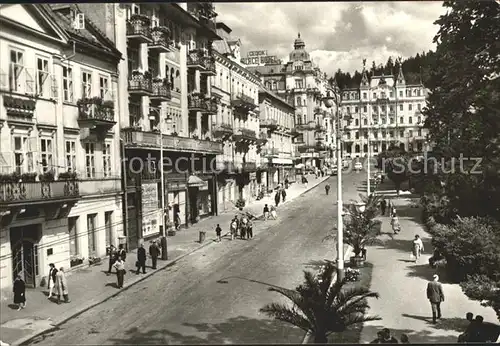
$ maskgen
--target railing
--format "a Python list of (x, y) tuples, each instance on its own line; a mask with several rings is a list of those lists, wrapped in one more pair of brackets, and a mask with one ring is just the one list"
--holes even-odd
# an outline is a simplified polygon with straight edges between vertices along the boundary
[(237, 170), (235, 163), (233, 161), (225, 160), (223, 161), (216, 161), (216, 169), (219, 171), (234, 172), (238, 171)]
[(88, 99), (81, 99), (77, 101), (79, 112), (78, 120), (99, 120), (109, 122), (114, 122), (114, 103), (111, 101), (104, 101), (99, 98), (92, 98)]
[[(190, 138), (175, 136), (163, 135), (163, 146), (164, 150), (172, 150), (194, 152), (223, 153), (223, 147), (222, 143), (204, 140), (199, 140)], [(160, 148), (161, 144), (161, 137), (159, 133), (137, 131), (132, 129), (123, 131), (125, 145), (137, 145), (143, 147), (149, 147)]]
[(252, 130), (245, 128), (239, 128), (235, 131), (235, 135), (237, 135), (245, 138), (254, 139), (256, 138), (256, 132)]
[(150, 20), (147, 16), (143, 15), (132, 15), (130, 19), (127, 22), (127, 27), (126, 32), (127, 36), (132, 36), (141, 35), (147, 37), (151, 37), (150, 24)]
[(203, 62), (203, 66), (205, 67), (206, 72), (216, 73), (216, 69), (215, 58), (211, 56), (207, 56), (209, 57), (204, 57), (202, 58)]
[(128, 90), (131, 91), (145, 91), (151, 93), (152, 91), (152, 81), (151, 76), (145, 73), (134, 71), (130, 77), (129, 76), (128, 85)]
[(112, 177), (108, 178), (100, 178), (81, 180), (79, 185), (80, 191), (80, 195), (84, 196), (85, 195), (96, 195), (110, 193), (116, 193), (121, 191), (121, 178), (117, 177)]
[(152, 83), (152, 88), (153, 96), (162, 98), (166, 98), (170, 99), (171, 97), (171, 89), (170, 85), (167, 80), (168, 79), (162, 79), (160, 80), (153, 80)]
[(233, 129), (231, 125), (229, 124), (223, 123), (219, 123), (221, 124), (214, 124), (212, 127), (212, 132), (215, 136), (228, 135), (233, 133)]
[(238, 100), (248, 104), (255, 105), (254, 100), (253, 98), (241, 92), (233, 94), (233, 98), (234, 100)]
[(59, 180), (61, 181), (43, 182), (0, 182), (0, 204), (23, 203), (29, 203), (37, 201), (45, 201), (49, 202), (55, 200), (62, 199), (75, 198), (79, 197), (79, 181), (75, 180)]
[(248, 171), (252, 170), (256, 170), (257, 167), (256, 162), (243, 162), (242, 166), (243, 170)]
[(152, 42), (148, 45), (151, 46), (163, 46), (166, 48), (173, 45), (170, 34), (170, 32), (169, 28), (163, 26), (159, 26), (152, 29), (151, 28), (151, 32)]
[(264, 156), (278, 156), (279, 154), (279, 149), (277, 148), (266, 148), (262, 150), (261, 155)]
[(273, 127), (271, 128), (277, 127), (277, 120), (273, 119), (261, 119), (260, 122), (260, 127)]
[(207, 99), (190, 95), (189, 97), (188, 95), (188, 109), (199, 109), (208, 111), (209, 109), (209, 103)]

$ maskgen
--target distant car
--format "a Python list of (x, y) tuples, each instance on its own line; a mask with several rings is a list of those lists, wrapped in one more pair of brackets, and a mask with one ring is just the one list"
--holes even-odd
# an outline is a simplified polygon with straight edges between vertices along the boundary
[(361, 170), (362, 170), (363, 166), (362, 168), (362, 163), (360, 162), (356, 162), (354, 165), (354, 169), (358, 171)]
[(331, 171), (331, 175), (336, 175), (338, 174), (338, 170), (337, 165), (333, 165), (335, 166), (332, 166)]
[(343, 159), (342, 164), (343, 169), (345, 169), (349, 168), (349, 162), (348, 160), (344, 160)]

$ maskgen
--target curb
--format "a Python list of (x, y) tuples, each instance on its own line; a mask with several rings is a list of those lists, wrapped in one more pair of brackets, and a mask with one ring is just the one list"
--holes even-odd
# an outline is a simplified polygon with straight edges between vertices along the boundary
[[(42, 335), (58, 330), (59, 326), (95, 307), (113, 298), (137, 284), (143, 281), (153, 275), (172, 266), (180, 260), (203, 248), (213, 244), (213, 241), (207, 241), (207, 242), (184, 254), (183, 254), (167, 263), (163, 267), (159, 267), (157, 270), (148, 272), (146, 275), (142, 276), (137, 280), (124, 285), (124, 287), (111, 295), (104, 298), (78, 311), (61, 321), (56, 323), (52, 327), (42, 331), (34, 333), (11, 343), (10, 345), (15, 346), (27, 345), (36, 338)], [(309, 187), (309, 186), (303, 191), (294, 197), (292, 200), (311, 190), (328, 179), (329, 177), (326, 178)], [(229, 235), (231, 232), (226, 232), (222, 237)]]
[[(310, 331), (308, 331), (305, 335), (301, 343), (302, 344), (308, 344), (310, 339), (312, 336), (312, 332)], [(345, 252), (344, 257), (344, 262), (350, 256), (353, 248), (349, 245)], [(330, 289), (336, 281), (337, 275), (338, 274), (335, 274), (333, 275), (331, 284), (329, 288)]]

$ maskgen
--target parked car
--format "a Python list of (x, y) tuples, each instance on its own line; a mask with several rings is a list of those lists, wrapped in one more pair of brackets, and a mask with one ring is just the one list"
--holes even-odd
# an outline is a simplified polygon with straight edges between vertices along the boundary
[(362, 163), (358, 161), (358, 163), (357, 161), (354, 165), (354, 169), (357, 171), (362, 170), (363, 166), (362, 168)]
[(338, 174), (338, 170), (337, 165), (333, 165), (331, 169), (331, 175), (336, 175)]

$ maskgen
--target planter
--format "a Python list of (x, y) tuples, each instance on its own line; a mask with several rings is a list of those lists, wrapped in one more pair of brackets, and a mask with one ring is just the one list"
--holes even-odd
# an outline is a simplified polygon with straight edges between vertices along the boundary
[(95, 265), (101, 263), (101, 258), (97, 257), (93, 258), (89, 258), (89, 266)]
[(169, 235), (167, 236), (174, 236), (176, 235), (176, 231), (172, 229), (173, 230), (168, 230), (167, 234)]
[(82, 264), (83, 263), (83, 259), (72, 259), (70, 262), (70, 267), (74, 267)]
[(350, 258), (350, 262), (353, 267), (357, 268), (364, 267), (365, 261), (366, 260), (362, 257), (353, 256), (351, 257)]

